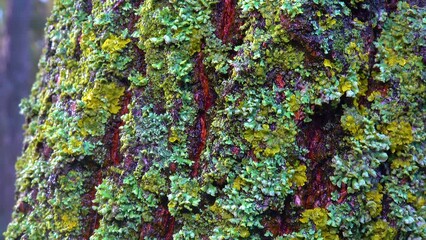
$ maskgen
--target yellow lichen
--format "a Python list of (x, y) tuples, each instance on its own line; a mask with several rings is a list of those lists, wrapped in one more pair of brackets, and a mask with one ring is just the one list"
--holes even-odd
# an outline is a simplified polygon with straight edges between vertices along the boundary
[(376, 98), (381, 96), (381, 92), (377, 91), (373, 91), (367, 98), (367, 100), (371, 102), (375, 100)]
[(410, 166), (410, 162), (409, 161), (405, 161), (400, 159), (396, 159), (392, 161), (391, 168), (394, 169), (402, 169)]
[(247, 227), (239, 227), (238, 230), (237, 230), (242, 238), (248, 238), (250, 235), (250, 233)]
[(323, 239), (328, 240), (339, 240), (340, 238), (338, 234), (337, 235), (336, 230), (331, 230), (327, 229), (322, 232), (321, 233)]
[(66, 153), (69, 154), (78, 153), (79, 150), (81, 150), (83, 143), (83, 142), (79, 140), (74, 137), (71, 137), (70, 139), (63, 150), (65, 154)]
[(292, 180), (298, 188), (299, 187), (304, 186), (307, 181), (306, 170), (306, 165), (301, 164), (295, 168), (295, 172), (293, 176), (292, 175)]
[(392, 67), (393, 67), (397, 64), (399, 64), (401, 66), (405, 66), (405, 65), (407, 62), (404, 58), (397, 55), (394, 50), (390, 49), (391, 48), (386, 48), (386, 50), (388, 54), (387, 58), (385, 58), (385, 63)]
[(61, 216), (61, 217), (63, 229), (61, 230), (68, 231), (72, 231), (74, 229), (78, 226), (78, 217), (74, 216), (72, 216), (69, 214), (66, 213)]
[(337, 20), (329, 15), (330, 14), (325, 14), (326, 19), (324, 20), (320, 20), (319, 23), (321, 28), (325, 30), (332, 29), (333, 29), (333, 26), (335, 26), (337, 22)]
[(245, 182), (243, 178), (242, 180), (242, 178), (238, 176), (234, 181), (233, 184), (233, 188), (237, 190), (240, 190), (243, 185), (244, 187)]
[(172, 143), (179, 141), (179, 138), (177, 132), (174, 127), (171, 127), (170, 135), (169, 138), (169, 142), (173, 142)]
[(118, 52), (119, 52), (132, 40), (128, 39), (122, 39), (119, 37), (115, 35), (111, 35), (101, 46), (102, 50), (106, 51), (112, 54)]
[(296, 132), (289, 126), (282, 125), (278, 125), (275, 130), (271, 130), (268, 124), (262, 124), (262, 128), (258, 130), (248, 129), (244, 131), (243, 135), (244, 139), (251, 143), (255, 154), (258, 156), (262, 154), (267, 157), (272, 157), (277, 154), (282, 150), (283, 145), (291, 143), (294, 139)]
[(342, 77), (340, 78), (339, 91), (342, 93), (344, 93), (352, 89), (352, 83), (344, 77)]
[(391, 144), (391, 151), (394, 152), (398, 150), (400, 150), (405, 146), (413, 142), (413, 137), (411, 124), (403, 121), (401, 122), (394, 121), (389, 124), (385, 127), (381, 127), (383, 133), (389, 136)]
[(371, 216), (374, 217), (378, 217), (382, 210), (382, 203), (383, 195), (380, 191), (384, 188), (380, 185), (379, 185), (377, 190), (374, 190), (366, 193), (367, 203), (367, 209), (368, 209)]
[(329, 59), (325, 59), (323, 64), (324, 64), (325, 67), (330, 67), (331, 69), (332, 65), (332, 64), (330, 60)]
[(124, 93), (124, 88), (120, 86), (113, 82), (109, 83), (106, 83), (102, 81), (96, 81), (93, 87), (88, 89), (83, 95), (82, 100), (85, 105), (84, 113), (82, 117), (78, 122), (78, 126), (79, 126), (81, 130), (81, 134), (84, 136), (90, 135), (95, 136), (102, 134), (105, 126), (103, 125), (107, 120), (110, 114), (117, 114), (121, 108), (120, 99)]
[(388, 223), (380, 219), (373, 224), (372, 229), (368, 235), (370, 236), (370, 239), (375, 240), (390, 240), (395, 238), (396, 234), (396, 230), (392, 227), (390, 227)]
[(300, 108), (300, 104), (299, 104), (295, 95), (291, 95), (291, 96), (289, 101), (290, 111), (294, 112), (298, 110)]
[(363, 130), (357, 120), (353, 116), (349, 115), (344, 115), (343, 117), (342, 115), (341, 121), (343, 129), (349, 131), (353, 137), (354, 135), (354, 137), (359, 140), (363, 140), (364, 139), (364, 135)]
[(80, 45), (82, 51), (82, 55), (85, 57), (89, 57), (92, 53), (93, 51), (96, 47), (95, 43), (96, 39), (96, 36), (94, 32), (92, 31), (90, 31), (90, 32), (82, 34), (81, 38)]
[(215, 202), (212, 206), (209, 207), (210, 211), (220, 216), (222, 218), (220, 219), (227, 220), (233, 218), (232, 214), (225, 210), (221, 207)]
[(426, 200), (424, 196), (426, 195), (426, 191), (425, 193), (424, 191), (419, 194), (422, 195), (417, 197), (416, 195), (409, 193), (408, 192), (408, 197), (407, 202), (411, 204), (418, 210), (419, 210), (426, 205)]
[(120, 104), (120, 98), (124, 93), (124, 88), (119, 86), (112, 82), (110, 83), (96, 82), (94, 86), (87, 92), (83, 95), (82, 99), (88, 109), (95, 110), (103, 109), (108, 111), (113, 114), (117, 114), (121, 107)]
[(326, 228), (326, 226), (328, 219), (328, 213), (326, 209), (322, 208), (313, 208), (315, 209), (311, 209), (305, 210), (302, 214), (302, 218), (300, 218), (300, 222), (305, 223), (309, 223), (307, 222), (312, 221), (317, 227), (321, 229)]

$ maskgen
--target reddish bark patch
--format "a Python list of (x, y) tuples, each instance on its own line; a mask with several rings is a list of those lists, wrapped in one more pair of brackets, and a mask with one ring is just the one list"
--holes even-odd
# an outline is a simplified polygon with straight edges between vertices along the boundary
[(331, 202), (331, 194), (336, 188), (329, 179), (330, 173), (333, 169), (323, 163), (311, 165), (307, 175), (308, 179), (308, 183), (302, 188), (300, 192), (301, 198), (301, 204), (304, 209), (309, 209), (319, 207), (326, 208)]
[(196, 61), (195, 74), (195, 78), (201, 83), (202, 97), (203, 98), (198, 98), (197, 102), (199, 106), (200, 109), (204, 110), (204, 113), (208, 111), (212, 105), (212, 95), (210, 91), (209, 82), (209, 81), (205, 72), (205, 67), (203, 63), (203, 61), (204, 57), (202, 52), (199, 52)]
[(343, 134), (343, 131), (340, 126), (339, 121), (340, 123), (341, 110), (337, 109), (328, 109), (327, 106), (322, 109), (317, 110), (322, 114), (317, 114), (312, 117), (313, 121), (302, 127), (302, 130), (298, 137), (298, 143), (309, 151), (306, 157), (310, 159), (310, 163), (307, 167), (307, 173), (306, 173), (308, 182), (296, 192), (294, 202), (295, 200), (296, 205), (301, 206), (305, 209), (309, 209), (317, 207), (327, 207), (331, 202), (331, 193), (338, 188), (330, 182), (330, 177), (333, 173), (333, 169), (331, 165), (331, 160), (335, 153), (339, 144), (340, 138)]
[(190, 143), (190, 158), (194, 161), (192, 168), (191, 177), (195, 177), (198, 176), (200, 165), (200, 158), (201, 154), (205, 147), (206, 143), (208, 130), (207, 129), (207, 112), (211, 107), (213, 103), (213, 99), (212, 94), (210, 90), (209, 81), (205, 72), (205, 68), (203, 62), (203, 54), (201, 51), (197, 56), (194, 76), (198, 81), (201, 87), (197, 91), (195, 95), (196, 100), (199, 108), (199, 113), (197, 119), (196, 119), (194, 128), (189, 132), (191, 132)]
[(150, 237), (169, 240), (173, 239), (173, 235), (175, 226), (175, 219), (168, 210), (167, 206), (160, 206), (154, 213), (155, 218), (152, 222), (144, 224), (141, 227), (140, 235), (139, 239), (144, 239)]
[(298, 124), (302, 122), (304, 120), (305, 116), (304, 112), (302, 107), (298, 109), (299, 110), (295, 112), (294, 117), (294, 118)]
[(341, 188), (340, 191), (340, 196), (338, 200), (337, 201), (338, 204), (341, 204), (346, 198), (348, 193), (347, 192), (347, 188), (346, 184), (343, 183)]
[(77, 42), (74, 52), (74, 58), (78, 61), (80, 60), (82, 52), (81, 47), (82, 34), (80, 33), (77, 38), (76, 41), (77, 39), (76, 43)]
[(53, 149), (49, 147), (47, 143), (45, 142), (39, 142), (37, 145), (36, 151), (42, 156), (46, 159), (49, 159), (52, 153), (53, 153)]
[(327, 153), (325, 145), (326, 144), (324, 138), (324, 132), (320, 129), (311, 129), (306, 132), (309, 142), (307, 143), (307, 147), (309, 151), (307, 157), (311, 160), (315, 162), (319, 160), (323, 160), (325, 156)]
[(237, 146), (233, 146), (231, 149), (232, 154), (234, 155), (238, 155), (240, 152), (240, 148)]
[(280, 215), (276, 215), (278, 216), (272, 216), (268, 218), (270, 219), (265, 218), (262, 220), (262, 224), (264, 227), (265, 231), (269, 231), (270, 232), (275, 236), (280, 236), (286, 233), (284, 230), (285, 228), (284, 220), (282, 216)]
[(285, 234), (290, 234), (295, 231), (296, 231), (296, 229), (294, 225), (294, 219), (290, 217), (285, 214), (270, 214), (272, 215), (266, 217), (262, 220), (262, 224), (264, 227), (264, 232), (268, 231), (272, 233), (274, 237), (275, 236), (281, 236)]
[(280, 88), (284, 88), (285, 86), (285, 82), (283, 76), (281, 74), (277, 74), (276, 79), (275, 77), (275, 82), (277, 86), (278, 87)]
[(169, 169), (172, 174), (176, 172), (177, 168), (177, 164), (174, 162), (172, 162), (171, 164), (170, 162)]
[(135, 55), (136, 58), (134, 62), (134, 66), (138, 71), (141, 75), (146, 76), (146, 69), (145, 54), (137, 45), (137, 40), (133, 40), (134, 45), (133, 50), (136, 54)]
[(190, 153), (190, 156), (193, 161), (191, 176), (192, 177), (194, 178), (198, 176), (198, 174), (200, 166), (200, 158), (201, 154), (205, 147), (206, 143), (207, 136), (206, 117), (206, 113), (201, 113), (197, 119), (197, 124), (195, 130), (199, 135), (198, 134), (198, 139), (195, 144), (195, 149), (194, 147), (191, 155)]
[(26, 203), (28, 202), (20, 201), (22, 202), (19, 202), (17, 210), (21, 213), (26, 214), (33, 210), (33, 209), (30, 204)]
[(222, 40), (223, 43), (227, 43), (229, 40), (229, 36), (231, 32), (234, 32), (233, 26), (235, 18), (235, 13), (236, 1), (234, 0), (222, 0), (218, 5), (218, 15), (217, 30), (217, 34), (218, 38)]
[(99, 170), (95, 172), (94, 176), (90, 183), (91, 187), (89, 192), (82, 196), (82, 205), (87, 207), (89, 209), (89, 213), (88, 214), (83, 221), (83, 224), (88, 227), (83, 229), (83, 231), (82, 235), (84, 239), (89, 239), (93, 234), (95, 230), (99, 227), (100, 223), (100, 218), (98, 213), (93, 209), (92, 208), (94, 204), (93, 201), (95, 199), (96, 191), (96, 186), (100, 185), (102, 182), (102, 169), (99, 169)]
[(306, 58), (307, 62), (318, 62), (325, 58), (325, 55), (321, 49), (320, 45), (319, 38), (311, 35), (313, 30), (310, 22), (302, 17), (297, 17), (293, 19), (285, 15), (280, 15), (280, 21), (281, 25), (287, 32), (296, 45), (294, 46), (299, 46), (301, 50), (305, 51), (307, 53)]
[(118, 165), (120, 162), (119, 146), (120, 145), (119, 126), (122, 124), (120, 124), (115, 127), (114, 130), (112, 141), (112, 144), (110, 152), (110, 158), (113, 165)]
[(264, 232), (268, 231), (272, 233), (275, 237), (277, 236), (281, 236), (284, 234), (291, 234), (291, 233), (299, 230), (299, 227), (297, 219), (299, 218), (299, 214), (295, 210), (292, 203), (291, 205), (292, 197), (288, 196), (285, 200), (285, 207), (282, 211), (272, 210), (267, 211), (261, 222), (264, 227)]
[(331, 194), (336, 188), (331, 182), (329, 178), (332, 172), (331, 168), (326, 161), (322, 160), (322, 161), (312, 163), (307, 171), (307, 177), (308, 181), (298, 194), (300, 195), (300, 205), (305, 209), (309, 209), (319, 207), (326, 208), (331, 202)]

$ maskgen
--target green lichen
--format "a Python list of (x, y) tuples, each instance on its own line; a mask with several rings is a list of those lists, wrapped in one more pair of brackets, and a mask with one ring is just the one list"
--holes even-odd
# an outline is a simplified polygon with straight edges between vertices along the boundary
[(169, 201), (168, 206), (170, 213), (174, 216), (180, 211), (184, 209), (191, 211), (194, 207), (198, 207), (201, 200), (199, 192), (200, 188), (196, 180), (190, 179), (176, 175), (170, 177), (171, 184), (170, 193), (168, 196)]
[[(176, 239), (266, 239), (363, 239), (426, 238), (424, 214), (425, 192), (418, 189), (424, 189), (425, 143), (425, 107), (426, 92), (422, 49), (426, 46), (423, 28), (426, 11), (411, 2), (399, 1), (394, 9), (391, 5), (362, 0), (342, 1), (331, 0), (231, 1), (145, 1), (139, 5), (136, 1), (68, 1), (56, 1), (47, 31), (48, 50), (40, 63), (41, 69), (29, 99), (22, 101), (22, 111), (27, 116), (25, 150), (17, 165), (17, 206), (5, 238), (51, 239), (80, 238), (84, 234), (94, 239), (160, 239), (172, 237)], [(299, 197), (310, 195), (309, 191), (324, 191), (322, 197), (311, 203)], [(91, 225), (99, 219), (99, 225), (95, 231)]]

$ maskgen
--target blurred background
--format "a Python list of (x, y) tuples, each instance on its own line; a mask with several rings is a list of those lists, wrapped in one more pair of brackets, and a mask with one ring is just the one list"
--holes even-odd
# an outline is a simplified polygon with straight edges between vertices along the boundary
[(2, 234), (5, 230), (11, 218), (12, 209), (14, 202), (15, 163), (22, 150), (23, 132), (22, 127), (24, 120), (23, 116), (19, 114), (19, 104), (21, 99), (28, 96), (31, 86), (35, 79), (35, 75), (37, 71), (37, 63), (44, 45), (44, 41), (43, 32), (46, 20), (50, 13), (53, 0), (0, 0), (0, 239), (4, 239)]

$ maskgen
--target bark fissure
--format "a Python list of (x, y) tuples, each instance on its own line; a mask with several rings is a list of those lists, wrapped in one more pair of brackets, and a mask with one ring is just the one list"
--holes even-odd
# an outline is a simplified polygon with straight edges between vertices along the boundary
[(91, 187), (89, 192), (84, 195), (83, 196), (82, 201), (82, 205), (87, 207), (90, 209), (88, 214), (86, 218), (87, 220), (88, 228), (85, 228), (82, 234), (82, 235), (84, 239), (88, 239), (93, 235), (95, 230), (99, 228), (100, 222), (100, 218), (99, 213), (92, 208), (94, 205), (93, 200), (95, 199), (96, 195), (96, 187), (100, 185), (102, 182), (102, 169), (98, 169), (94, 174), (94, 176), (92, 180), (91, 178), (91, 183), (92, 187)]
[(201, 86), (200, 93), (196, 95), (196, 100), (199, 107), (199, 113), (196, 120), (195, 131), (197, 134), (196, 145), (191, 157), (194, 163), (193, 164), (191, 173), (191, 177), (197, 177), (199, 173), (200, 165), (200, 159), (202, 152), (206, 146), (206, 142), (208, 133), (207, 118), (207, 113), (213, 104), (213, 100), (212, 95), (210, 91), (209, 80), (206, 74), (205, 69), (203, 62), (204, 57), (201, 51), (197, 56), (196, 62), (195, 75), (199, 82)]
[(230, 35), (232, 27), (234, 23), (235, 17), (235, 11), (236, 1), (234, 0), (224, 0), (219, 3), (220, 15), (220, 21), (219, 19), (217, 30), (219, 39), (221, 39), (223, 43), (227, 43), (229, 40)]
[[(333, 172), (331, 165), (331, 160), (338, 149), (339, 139), (343, 134), (342, 130), (340, 127), (339, 122), (342, 111), (340, 106), (335, 108), (329, 106), (327, 111), (325, 108), (317, 109), (318, 114), (316, 114), (312, 117), (313, 121), (302, 127), (302, 131), (299, 136), (299, 141), (308, 151), (306, 156), (310, 161), (307, 173), (308, 183), (304, 186), (296, 193), (297, 205), (301, 206), (305, 209), (317, 208), (318, 207), (324, 208), (331, 204), (331, 194), (337, 187), (332, 184), (329, 178)], [(344, 191), (342, 188), (342, 194)]]
[(173, 235), (175, 227), (175, 219), (170, 213), (167, 206), (162, 204), (156, 209), (155, 213), (156, 219), (151, 223), (142, 224), (140, 232), (139, 239), (144, 239), (147, 237), (155, 237), (161, 239), (169, 240), (173, 239)]
[(83, 234), (84, 238), (88, 239), (94, 234), (95, 230), (99, 228), (101, 218), (98, 212), (92, 209), (94, 205), (93, 201), (95, 200), (96, 196), (96, 189), (102, 182), (106, 173), (105, 171), (111, 166), (115, 166), (120, 164), (122, 159), (122, 155), (120, 152), (120, 127), (126, 123), (120, 117), (128, 113), (128, 105), (130, 102), (132, 95), (131, 91), (126, 91), (123, 98), (122, 102), (122, 106), (120, 112), (114, 117), (119, 119), (111, 128), (111, 133), (106, 135), (107, 138), (109, 135), (109, 140), (105, 140), (110, 142), (109, 154), (107, 159), (102, 167), (95, 171), (94, 176), (92, 180), (92, 187), (88, 193), (83, 197), (83, 205), (88, 207), (90, 211), (88, 219), (92, 219), (91, 223)]
[[(47, 50), (40, 64), (42, 69), (31, 96), (22, 106), (27, 117), (25, 154), (18, 162), (17, 202), (13, 220), (6, 234), (7, 239), (29, 238), (120, 239), (223, 238), (227, 239), (291, 237), (312, 238), (402, 238), (423, 236), (414, 224), (403, 219), (420, 219), (424, 194), (418, 191), (424, 177), (420, 162), (425, 144), (421, 130), (425, 128), (423, 72), (425, 58), (421, 28), (425, 12), (412, 4), (420, 1), (318, 1), (299, 4), (227, 0), (169, 4), (161, 1), (119, 0), (98, 2), (84, 1), (56, 1), (47, 36)], [(361, 216), (365, 216), (363, 225), (356, 222)], [(405, 216), (395, 218), (397, 211)]]
[(113, 134), (112, 139), (110, 151), (110, 162), (114, 165), (118, 165), (121, 161), (122, 157), (120, 153), (120, 127), (124, 126), (124, 121), (120, 117), (128, 113), (128, 105), (130, 101), (132, 95), (130, 91), (127, 91), (124, 96), (122, 108), (120, 112), (116, 117), (119, 118), (119, 122), (114, 125), (112, 129)]

